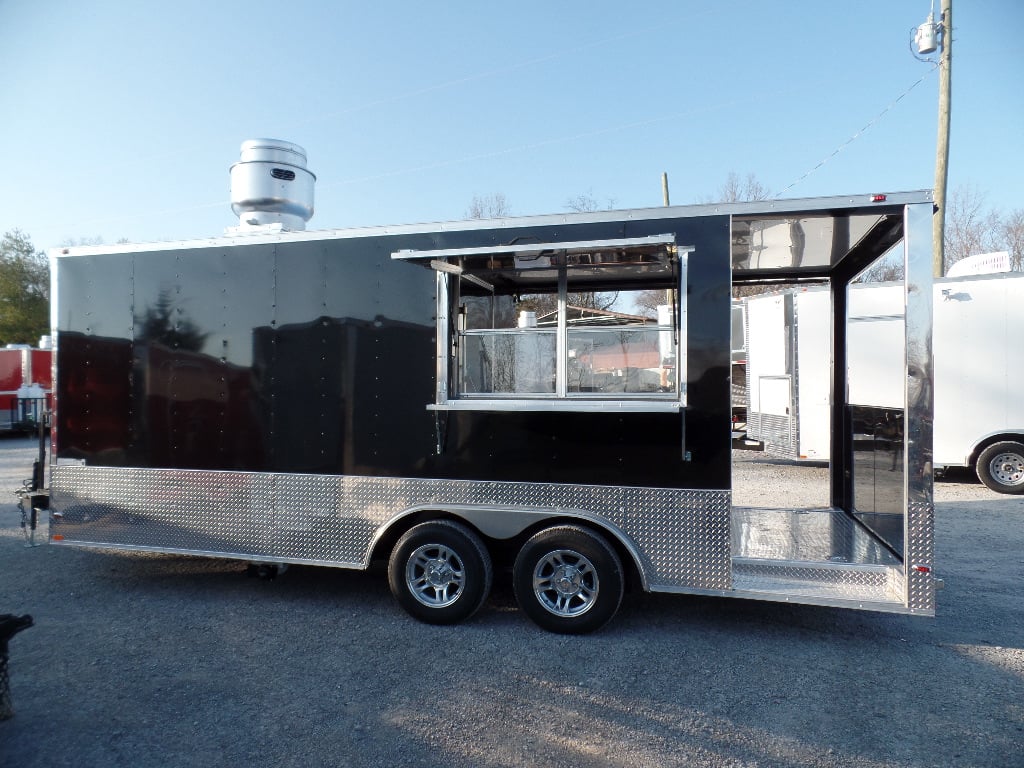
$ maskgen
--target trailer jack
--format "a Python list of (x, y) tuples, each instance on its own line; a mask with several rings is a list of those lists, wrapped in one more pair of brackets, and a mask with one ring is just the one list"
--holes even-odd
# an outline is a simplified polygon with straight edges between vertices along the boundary
[(49, 495), (45, 488), (46, 445), (45, 438), (45, 428), (48, 424), (49, 414), (45, 414), (38, 424), (39, 443), (38, 456), (33, 462), (32, 477), (24, 482), (22, 487), (15, 492), (19, 499), (18, 504), (21, 514), (21, 524), (26, 540), (26, 547), (35, 547), (40, 545), (35, 540), (35, 533), (37, 528), (39, 512), (49, 510)]

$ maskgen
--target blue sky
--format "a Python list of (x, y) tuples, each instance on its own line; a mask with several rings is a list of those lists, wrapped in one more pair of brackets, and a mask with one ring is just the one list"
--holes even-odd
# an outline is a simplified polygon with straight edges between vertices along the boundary
[[(317, 179), (314, 229), (464, 218), (473, 196), (503, 193), (514, 216), (565, 211), (570, 198), (583, 194), (620, 209), (661, 205), (661, 173), (667, 171), (674, 205), (713, 199), (729, 173), (752, 174), (776, 195), (794, 197), (931, 188), (934, 182), (938, 72), (910, 53), (911, 30), (926, 19), (932, 0), (603, 2), (354, 2), (187, 0), (165, 3), (45, 0), (0, 0), (0, 76), (6, 109), (2, 125), (5, 181), (0, 188), (0, 232), (19, 227), (40, 250), (80, 238), (143, 241), (215, 236), (236, 222), (229, 208), (228, 170), (245, 138), (275, 137), (303, 145)], [(1024, 4), (1015, 0), (954, 0), (953, 119), (949, 188), (971, 184), (1001, 211), (1024, 207), (1024, 54), (1018, 38), (1024, 28)]]

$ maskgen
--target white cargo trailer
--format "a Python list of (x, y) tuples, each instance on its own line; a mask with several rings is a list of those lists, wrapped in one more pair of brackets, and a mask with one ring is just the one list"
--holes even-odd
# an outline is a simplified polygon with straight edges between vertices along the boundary
[[(1003, 493), (1024, 493), (1024, 410), (1019, 403), (1020, 386), (1024, 379), (1024, 358), (1017, 352), (1024, 325), (1024, 272), (937, 279), (934, 286), (934, 459), (936, 467), (971, 467), (988, 487)], [(748, 440), (760, 442), (769, 454), (800, 461), (827, 461), (830, 456), (830, 363), (832, 351), (829, 293), (824, 287), (809, 286), (746, 298), (746, 325)], [(905, 379), (902, 370), (904, 351), (904, 286), (896, 284), (859, 284), (849, 288), (847, 351), (849, 367), (846, 376), (850, 404), (888, 408), (904, 400)]]

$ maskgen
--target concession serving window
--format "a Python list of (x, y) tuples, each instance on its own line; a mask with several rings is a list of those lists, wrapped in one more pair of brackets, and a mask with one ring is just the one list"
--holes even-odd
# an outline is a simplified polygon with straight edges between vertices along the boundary
[(487, 247), (394, 252), (393, 259), (413, 260), (437, 272), (437, 393), (431, 408), (441, 410), (677, 411), (686, 405), (686, 307), (686, 263), (692, 249), (677, 246), (673, 234), (646, 237), (576, 242), (520, 243)]

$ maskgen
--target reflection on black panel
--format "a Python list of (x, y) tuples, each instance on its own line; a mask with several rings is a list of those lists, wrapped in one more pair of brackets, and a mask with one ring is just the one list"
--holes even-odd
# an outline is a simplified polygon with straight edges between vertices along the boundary
[(158, 342), (139, 344), (136, 355), (136, 385), (140, 406), (138, 414), (143, 466), (207, 469), (246, 469), (265, 465), (265, 449), (250, 370), (188, 349), (172, 348)]
[[(308, 241), (230, 242), (208, 246), (58, 258), (57, 401), (56, 458), (84, 459), (90, 465), (534, 481), (728, 489), (730, 448), (728, 215), (695, 219), (545, 225), (516, 230), (470, 230)], [(689, 314), (686, 412), (639, 413), (435, 412), (437, 360), (435, 275), (430, 269), (390, 258), (397, 250), (484, 246), (514, 238), (524, 242), (654, 236), (670, 231), (695, 251), (688, 264), (686, 300)]]
[(425, 408), (433, 395), (433, 377), (429, 374), (434, 364), (433, 329), (381, 319), (369, 322), (347, 318), (339, 320), (322, 317), (311, 322), (274, 329), (260, 327), (254, 333), (253, 369), (263, 407), (262, 431), (270, 453), (269, 464), (277, 472), (414, 475), (435, 444), (433, 417)]
[(59, 395), (56, 436), (61, 458), (89, 459), (96, 463), (120, 466), (128, 463), (134, 440), (132, 381), (132, 344), (130, 340), (89, 336), (82, 333), (67, 332), (59, 334), (57, 379), (56, 388)]
[(898, 553), (903, 554), (904, 546), (904, 419), (902, 410), (875, 407), (853, 406), (851, 412), (854, 439), (853, 454), (854, 515)]

